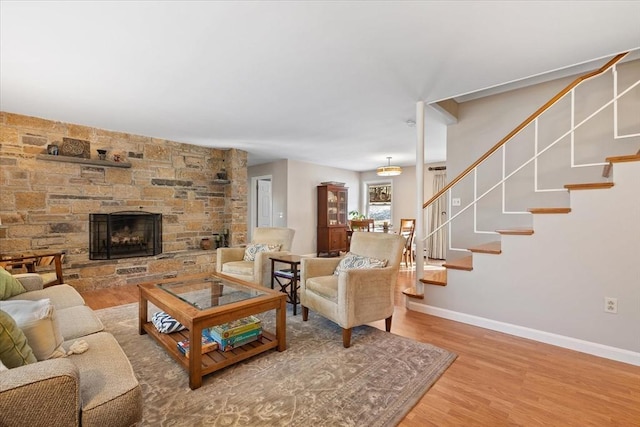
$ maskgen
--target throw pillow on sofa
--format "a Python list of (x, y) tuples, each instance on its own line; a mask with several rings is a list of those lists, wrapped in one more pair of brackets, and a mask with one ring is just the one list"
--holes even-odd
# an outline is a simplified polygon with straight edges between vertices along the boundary
[(277, 244), (255, 243), (257, 244), (249, 244), (245, 249), (244, 257), (244, 261), (255, 261), (256, 254), (260, 252), (275, 252), (280, 250), (281, 245)]
[(3, 365), (9, 368), (19, 367), (28, 364), (38, 362), (27, 342), (27, 338), (10, 315), (0, 309), (0, 359)]
[(62, 345), (64, 339), (60, 331), (57, 319), (55, 308), (51, 303), (49, 299), (42, 299), (40, 300), (13, 300), (0, 302), (0, 308), (11, 316), (27, 338), (28, 343), (32, 350), (34, 355), (38, 361), (65, 356), (65, 351)]
[(389, 261), (358, 255), (349, 251), (342, 259), (334, 271), (334, 275), (339, 275), (339, 273), (350, 269), (362, 269), (381, 268), (385, 267)]
[(0, 267), (0, 300), (4, 300), (16, 295), (26, 292), (26, 290), (22, 284), (12, 275), (7, 271), (4, 268)]

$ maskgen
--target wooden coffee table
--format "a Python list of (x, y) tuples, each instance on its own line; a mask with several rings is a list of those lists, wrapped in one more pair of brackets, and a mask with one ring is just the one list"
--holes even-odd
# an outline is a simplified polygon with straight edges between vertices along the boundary
[[(279, 351), (286, 351), (286, 294), (217, 273), (207, 273), (139, 284), (139, 333), (150, 335), (179, 363), (189, 372), (189, 388), (196, 389), (201, 386), (203, 376), (263, 352), (275, 348)], [(201, 355), (201, 340), (202, 330), (209, 327), (263, 312), (276, 309), (276, 333), (264, 330), (262, 339), (225, 352), (218, 350)], [(188, 329), (170, 334), (160, 333), (148, 319), (148, 303), (151, 303), (174, 318)], [(190, 342), (190, 354), (187, 359), (177, 348), (177, 343), (187, 338)]]

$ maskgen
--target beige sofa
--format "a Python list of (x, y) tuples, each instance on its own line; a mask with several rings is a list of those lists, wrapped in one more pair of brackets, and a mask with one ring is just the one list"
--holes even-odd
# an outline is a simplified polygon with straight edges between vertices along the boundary
[(75, 289), (65, 284), (44, 288), (40, 276), (36, 274), (15, 275), (27, 291), (6, 300), (38, 300), (49, 298), (54, 307), (58, 325), (64, 341), (62, 345), (66, 351), (77, 340), (85, 340), (89, 347), (84, 353), (40, 361), (0, 372), (0, 425), (5, 426), (111, 426), (131, 426), (142, 419), (142, 400), (141, 389), (128, 359), (113, 336), (103, 330), (103, 324)]

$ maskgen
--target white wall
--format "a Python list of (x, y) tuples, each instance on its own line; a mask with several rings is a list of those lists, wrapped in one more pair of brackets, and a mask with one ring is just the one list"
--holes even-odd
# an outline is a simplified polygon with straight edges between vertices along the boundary
[[(474, 254), (474, 268), (472, 272), (449, 270), (447, 287), (426, 286), (424, 303), (411, 303), (410, 308), (421, 311), (610, 358), (640, 365), (640, 220), (640, 190), (640, 162), (614, 164), (613, 173), (614, 188), (606, 190), (585, 190), (571, 192), (571, 213), (567, 215), (538, 215), (534, 217), (535, 234), (531, 236), (502, 236), (502, 255)], [(604, 297), (613, 297), (618, 299), (618, 314), (604, 313)]]
[[(315, 254), (317, 239), (317, 186), (326, 181), (344, 182), (349, 189), (349, 210), (357, 209), (357, 201), (360, 196), (360, 172), (322, 166), (293, 160), (282, 160), (277, 162), (249, 167), (248, 172), (248, 179), (250, 184), (252, 176), (272, 175), (273, 207), (274, 226), (288, 227), (295, 230), (295, 234), (292, 247), (292, 252), (298, 254)], [(252, 205), (256, 202), (250, 198), (248, 205), (249, 213)], [(279, 212), (283, 212), (282, 219)]]

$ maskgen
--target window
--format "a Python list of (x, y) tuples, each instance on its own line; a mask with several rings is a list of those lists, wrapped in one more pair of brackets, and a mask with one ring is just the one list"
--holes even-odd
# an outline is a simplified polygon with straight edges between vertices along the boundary
[(382, 184), (367, 184), (367, 191), (368, 195), (367, 202), (367, 216), (372, 219), (374, 219), (374, 227), (382, 227), (384, 222), (391, 223), (391, 202), (392, 200), (391, 183), (384, 183)]

